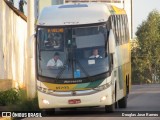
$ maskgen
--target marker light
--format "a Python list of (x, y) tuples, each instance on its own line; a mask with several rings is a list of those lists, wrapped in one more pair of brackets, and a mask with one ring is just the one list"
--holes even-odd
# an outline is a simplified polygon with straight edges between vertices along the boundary
[(48, 100), (44, 100), (43, 98), (42, 102), (45, 104), (49, 104), (49, 101)]
[(105, 101), (107, 97), (105, 96), (104, 96), (99, 100), (101, 101)]

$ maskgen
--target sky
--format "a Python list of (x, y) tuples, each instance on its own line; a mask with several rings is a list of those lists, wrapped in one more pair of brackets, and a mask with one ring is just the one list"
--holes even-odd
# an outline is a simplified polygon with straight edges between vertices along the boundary
[[(135, 32), (137, 31), (137, 27), (142, 23), (142, 21), (146, 20), (148, 15), (151, 11), (155, 9), (159, 10), (160, 13), (160, 0), (133, 0), (133, 37), (135, 37)], [(15, 3), (14, 4), (18, 9), (18, 1), (20, 0), (14, 0)], [(27, 15), (27, 11), (26, 13), (27, 6), (25, 4), (24, 7), (25, 15)]]
[(157, 9), (160, 13), (160, 0), (133, 0), (133, 32), (134, 34), (137, 30), (137, 27), (145, 20), (146, 20), (148, 15), (152, 10)]

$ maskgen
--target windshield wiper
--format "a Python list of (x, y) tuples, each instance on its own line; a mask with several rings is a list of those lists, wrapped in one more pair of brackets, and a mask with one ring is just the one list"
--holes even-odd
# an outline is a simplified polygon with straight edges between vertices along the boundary
[(61, 77), (66, 68), (68, 62), (69, 62), (67, 58), (63, 66), (60, 70), (57, 76), (56, 77), (57, 80)]
[(67, 64), (68, 66), (68, 71), (70, 67), (71, 69), (73, 61), (71, 58), (72, 58), (71, 51), (73, 50), (69, 49), (68, 48), (68, 53), (69, 51), (67, 58), (64, 63), (64, 65), (60, 70), (58, 73), (58, 75), (56, 77), (57, 80), (61, 77), (63, 73), (66, 69)]

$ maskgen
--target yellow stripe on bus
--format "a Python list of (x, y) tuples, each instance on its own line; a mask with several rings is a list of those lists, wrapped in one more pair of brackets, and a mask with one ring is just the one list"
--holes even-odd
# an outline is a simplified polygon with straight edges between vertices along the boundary
[(73, 90), (75, 88), (76, 84), (55, 84), (43, 82), (44, 85), (49, 89), (53, 90), (64, 91)]
[(76, 90), (84, 90), (89, 89), (91, 88), (86, 88), (86, 86), (82, 87), (77, 87), (77, 84), (55, 84), (43, 82), (43, 83), (47, 88), (48, 89), (59, 91), (63, 91)]
[(113, 10), (117, 13), (115, 14), (126, 14), (125, 10), (119, 8), (114, 6), (112, 6)]

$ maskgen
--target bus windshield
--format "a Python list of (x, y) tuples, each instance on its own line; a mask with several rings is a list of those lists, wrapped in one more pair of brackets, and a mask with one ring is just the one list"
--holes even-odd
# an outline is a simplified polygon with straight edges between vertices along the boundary
[(102, 24), (103, 25), (96, 25), (81, 27), (39, 27), (37, 33), (37, 61), (38, 75), (51, 78), (64, 79), (87, 78), (85, 77), (95, 76), (109, 71), (109, 66), (108, 51), (107, 38), (108, 38), (106, 25)]

